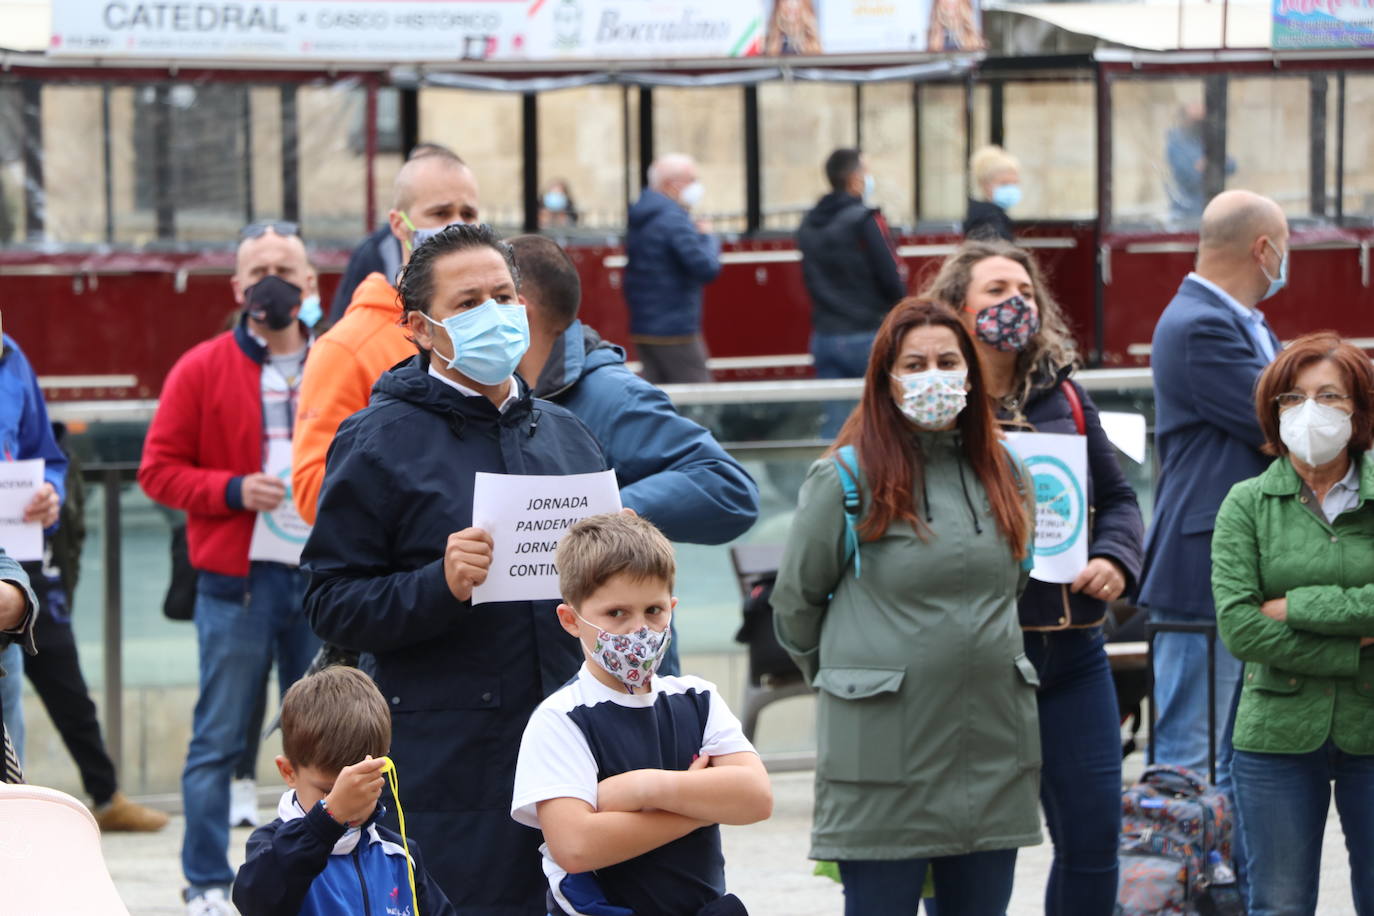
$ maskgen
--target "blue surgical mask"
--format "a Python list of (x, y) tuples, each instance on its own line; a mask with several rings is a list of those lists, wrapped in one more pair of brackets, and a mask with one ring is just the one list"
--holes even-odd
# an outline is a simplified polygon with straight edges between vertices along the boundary
[(995, 188), (991, 195), (991, 201), (1004, 210), (1009, 210), (1017, 205), (1022, 200), (1022, 190), (1018, 184), (1004, 184)]
[(297, 317), (309, 327), (314, 327), (323, 316), (319, 295), (313, 294), (302, 298), (301, 307)]
[(1260, 267), (1269, 285), (1261, 301), (1268, 299), (1275, 295), (1285, 287), (1288, 280), (1289, 260), (1289, 252), (1280, 253), (1272, 241), (1266, 239), (1266, 243), (1275, 253), (1280, 255), (1280, 265), (1278, 277), (1271, 277), (1261, 261)]
[(870, 174), (865, 174), (863, 184), (863, 199), (867, 202), (871, 201), (874, 195), (876, 183), (874, 177)]
[(457, 313), (440, 322), (420, 313), (431, 323), (445, 328), (454, 349), (452, 356), (446, 356), (435, 347), (434, 352), (447, 360), (448, 367), (483, 385), (496, 385), (510, 376), (529, 347), (529, 332), (525, 306), (519, 303), (500, 304), (490, 299), (477, 307)]
[(548, 190), (543, 196), (543, 204), (546, 209), (553, 212), (561, 212), (567, 209), (568, 205), (568, 197), (563, 191), (557, 190)]

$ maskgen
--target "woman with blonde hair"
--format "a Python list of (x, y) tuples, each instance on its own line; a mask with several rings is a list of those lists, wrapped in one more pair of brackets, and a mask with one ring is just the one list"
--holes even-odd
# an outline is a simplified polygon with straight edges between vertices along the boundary
[(967, 239), (988, 238), (1000, 238), (1009, 242), (1013, 240), (1013, 224), (1007, 212), (1020, 202), (1022, 195), (1019, 160), (998, 145), (988, 145), (977, 150), (970, 159), (970, 175), (975, 196), (970, 199), (964, 226), (964, 234)]
[(1037, 697), (1044, 764), (1040, 793), (1055, 852), (1046, 892), (1046, 916), (1113, 913), (1117, 894), (1121, 775), (1120, 719), (1102, 628), (1108, 604), (1133, 587), (1142, 561), (1143, 525), (1135, 494), (1125, 479), (1089, 394), (1070, 379), (1078, 360), (1075, 343), (1030, 254), (1001, 240), (967, 241), (948, 259), (924, 294), (957, 310), (975, 340), (991, 408), (1005, 428), (1085, 436), (1088, 460), (1084, 513), (1089, 523), (1088, 563), (1068, 585), (1031, 580), (1018, 604), (1025, 653), (1039, 673)]
[(830, 453), (813, 464), (803, 485), (772, 599), (778, 638), (818, 691), (818, 753), (811, 857), (839, 862), (847, 916), (909, 916), (917, 912), (926, 871), (931, 871), (940, 916), (987, 916), (1007, 911), (1018, 848), (1041, 842), (1036, 799), (1040, 754), (1033, 669), (1025, 657), (1016, 618), (1016, 596), (1025, 584), (1031, 527), (1024, 467), (999, 439), (973, 342), (957, 314), (934, 302), (906, 298), (890, 311), (875, 336), (860, 403), (843, 426)]
[(823, 53), (813, 0), (775, 0), (765, 39), (764, 54), (768, 56), (811, 55)]

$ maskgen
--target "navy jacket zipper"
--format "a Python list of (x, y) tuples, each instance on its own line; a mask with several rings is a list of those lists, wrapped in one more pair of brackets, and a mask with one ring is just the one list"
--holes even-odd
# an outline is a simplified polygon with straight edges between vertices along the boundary
[(352, 854), (353, 863), (358, 876), (362, 893), (364, 916), (371, 916), (370, 900), (366, 883), (361, 867), (358, 848), (355, 848)]

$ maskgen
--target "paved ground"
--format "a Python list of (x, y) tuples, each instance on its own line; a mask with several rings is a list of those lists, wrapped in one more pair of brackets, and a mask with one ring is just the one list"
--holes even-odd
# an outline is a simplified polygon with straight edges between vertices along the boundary
[[(723, 833), (730, 888), (746, 902), (753, 916), (837, 916), (843, 911), (841, 888), (829, 880), (810, 876), (811, 865), (806, 858), (810, 822), (812, 773), (794, 772), (774, 775), (775, 811), (769, 822), (748, 827), (725, 827)], [(163, 832), (153, 835), (111, 835), (104, 840), (107, 861), (122, 896), (134, 916), (178, 916), (185, 913), (176, 896), (181, 884), (178, 859), (182, 822), (178, 816)], [(1354, 916), (1343, 839), (1333, 810), (1326, 835), (1319, 912), (1322, 916)], [(1049, 845), (1023, 850), (1018, 861), (1017, 880), (1009, 916), (1030, 916), (1043, 912), (1041, 897), (1050, 860)], [(232, 852), (239, 861), (249, 830), (233, 831)]]

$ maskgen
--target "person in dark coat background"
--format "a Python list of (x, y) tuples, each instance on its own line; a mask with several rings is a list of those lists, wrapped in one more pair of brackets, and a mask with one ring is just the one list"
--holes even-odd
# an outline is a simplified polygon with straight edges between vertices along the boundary
[(1008, 211), (1016, 206), (1022, 199), (1020, 180), (1019, 161), (999, 146), (981, 147), (970, 159), (970, 176), (977, 196), (970, 200), (963, 228), (965, 238), (974, 239), (999, 238), (1006, 241), (1013, 241), (1014, 229)]
[(636, 345), (646, 379), (653, 384), (708, 382), (712, 380), (707, 364), (708, 353), (701, 333), (703, 288), (720, 274), (720, 241), (705, 221), (692, 219), (691, 211), (700, 204), (706, 190), (697, 177), (697, 165), (691, 157), (681, 154), (660, 156), (648, 169), (648, 186), (629, 211), (625, 242), (627, 259), (624, 292), (630, 315), (631, 339)]
[[(867, 203), (872, 194), (873, 179), (861, 150), (851, 148), (834, 150), (823, 167), (831, 190), (804, 216), (796, 237), (802, 256), (803, 277), (812, 305), (811, 347), (817, 378), (861, 378), (866, 370), (875, 332), (891, 308), (905, 295), (906, 285), (881, 212)], [(827, 403), (821, 436), (832, 439), (848, 414), (848, 404)]]
[(475, 472), (560, 475), (604, 471), (607, 465), (595, 439), (571, 412), (536, 398), (513, 373), (529, 342), (510, 250), (487, 226), (451, 226), (414, 251), (399, 286), (408, 328), (421, 352), (380, 377), (368, 407), (342, 424), (330, 450), (317, 519), (302, 560), (312, 575), (305, 609), (317, 633), (330, 643), (363, 652), (362, 667), (374, 677), (393, 713), (393, 748), (409, 830), (425, 846), (431, 872), (459, 913), (469, 916), (534, 916), (545, 913), (538, 832), (516, 824), (508, 815), (518, 748), (526, 720), (540, 701), (574, 675), (584, 657), (577, 641), (563, 632), (554, 613), (557, 600), (471, 604), (472, 589), (485, 580), (492, 553), (491, 535), (471, 526)]
[(1090, 395), (1070, 378), (1078, 360), (1075, 343), (1030, 254), (1000, 240), (966, 241), (944, 264), (927, 294), (956, 309), (973, 335), (998, 417), (1006, 428), (1086, 436), (1088, 464), (1086, 503), (1091, 521), (1087, 564), (1070, 585), (1031, 580), (1017, 603), (1026, 652), (1040, 679), (1037, 695), (1043, 763), (1041, 797), (1055, 852), (1045, 895), (1046, 916), (1112, 912), (1118, 889), (1118, 845), (1120, 829), (1121, 751), (1118, 705), (1102, 627), (1108, 604), (1130, 589), (1138, 578), (1142, 555), (1143, 523), (1135, 493), (1126, 480)]

